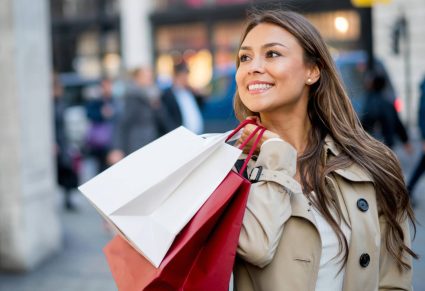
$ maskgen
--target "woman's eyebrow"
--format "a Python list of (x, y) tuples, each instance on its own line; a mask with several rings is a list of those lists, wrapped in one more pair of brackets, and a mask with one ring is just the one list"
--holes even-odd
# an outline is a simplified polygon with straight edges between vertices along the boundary
[(275, 46), (281, 46), (285, 48), (289, 48), (287, 46), (281, 43), (275, 42), (271, 43), (268, 43), (262, 46), (263, 48), (267, 48)]
[[(285, 48), (289, 48), (287, 46), (281, 43), (277, 42), (271, 42), (273, 43), (269, 43), (262, 45), (262, 48), (269, 48), (275, 46), (280, 46)], [(240, 50), (252, 50), (252, 47), (248, 46), (242, 46), (241, 45)]]

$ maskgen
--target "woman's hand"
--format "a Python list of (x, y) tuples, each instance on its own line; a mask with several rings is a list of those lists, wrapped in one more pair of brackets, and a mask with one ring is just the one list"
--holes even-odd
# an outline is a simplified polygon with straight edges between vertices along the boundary
[[(241, 136), (237, 142), (236, 145), (238, 146), (244, 142), (251, 134), (257, 127), (257, 125), (252, 124), (248, 124), (242, 129), (242, 133)], [(254, 154), (258, 155), (260, 151), (261, 147), (262, 144), (267, 140), (271, 138), (281, 138), (277, 134), (268, 130), (266, 130), (260, 140), (254, 152)], [(258, 131), (255, 136), (248, 143), (244, 148), (243, 151), (244, 153), (248, 153), (252, 147), (255, 140), (258, 135), (259, 131)], [(252, 119), (256, 121), (256, 122), (259, 126), (263, 126), (260, 121), (258, 117), (254, 116), (253, 117), (249, 117), (246, 119)]]

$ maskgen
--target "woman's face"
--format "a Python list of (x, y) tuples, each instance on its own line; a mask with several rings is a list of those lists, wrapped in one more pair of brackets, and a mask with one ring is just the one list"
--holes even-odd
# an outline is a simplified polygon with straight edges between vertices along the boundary
[(303, 104), (305, 109), (308, 99), (308, 85), (311, 77), (312, 71), (305, 63), (303, 58), (304, 52), (302, 48), (295, 37), (287, 31), (279, 26), (266, 23), (262, 23), (253, 28), (247, 35), (243, 42), (239, 51), (239, 56), (240, 64), (236, 74), (236, 79), (239, 95), (244, 105), (253, 112), (268, 113), (272, 112), (293, 110)]

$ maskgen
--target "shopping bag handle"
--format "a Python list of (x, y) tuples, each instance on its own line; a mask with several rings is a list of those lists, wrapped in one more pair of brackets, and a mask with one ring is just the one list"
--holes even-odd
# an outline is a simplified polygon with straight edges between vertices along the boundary
[(251, 119), (246, 119), (240, 123), (229, 135), (226, 139), (226, 143), (228, 141), (237, 133), (244, 127), (248, 124), (253, 124), (258, 126), (258, 125), (255, 120)]
[(259, 132), (257, 137), (256, 137), (252, 146), (246, 158), (242, 167), (240, 168), (239, 173), (242, 176), (259, 143), (263, 135), (266, 130), (267, 129), (262, 126), (258, 125), (254, 119), (246, 119), (240, 123), (229, 135), (226, 140), (226, 142), (229, 140), (245, 126), (249, 124), (253, 124), (257, 126), (254, 130), (239, 147), (239, 149), (244, 149), (249, 142), (254, 138), (257, 133), (258, 132)]
[(257, 126), (245, 140), (240, 146), (239, 144), (239, 149), (243, 150), (245, 147), (253, 138), (257, 133), (257, 132), (263, 128), (265, 127), (259, 126), (257, 124)]
[(259, 131), (258, 135), (255, 139), (253, 144), (245, 160), (243, 165), (239, 171), (239, 174), (242, 176), (257, 147), (263, 135), (266, 130), (266, 128), (259, 126), (258, 126), (243, 143), (244, 146), (242, 148), (246, 146), (246, 145), (253, 136)]

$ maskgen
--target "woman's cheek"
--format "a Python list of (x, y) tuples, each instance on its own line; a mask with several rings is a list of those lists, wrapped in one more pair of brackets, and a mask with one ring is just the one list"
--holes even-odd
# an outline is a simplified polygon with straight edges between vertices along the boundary
[(236, 83), (238, 87), (238, 88), (242, 88), (244, 86), (243, 83), (244, 76), (246, 75), (245, 69), (243, 68), (243, 64), (241, 64), (239, 68), (237, 70), (235, 76)]

